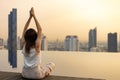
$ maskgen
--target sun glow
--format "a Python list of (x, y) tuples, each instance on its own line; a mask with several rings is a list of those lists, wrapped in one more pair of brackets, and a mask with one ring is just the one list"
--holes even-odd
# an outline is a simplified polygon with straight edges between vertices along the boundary
[(86, 11), (86, 15), (91, 18), (99, 18), (104, 17), (106, 12), (105, 12), (104, 8), (103, 8), (99, 6), (93, 6), (89, 7)]
[(97, 0), (77, 0), (75, 4), (74, 3), (74, 8), (76, 11), (76, 13), (77, 11), (79, 15), (83, 15), (88, 18), (93, 19), (97, 19), (105, 17), (107, 12), (106, 7), (104, 4)]

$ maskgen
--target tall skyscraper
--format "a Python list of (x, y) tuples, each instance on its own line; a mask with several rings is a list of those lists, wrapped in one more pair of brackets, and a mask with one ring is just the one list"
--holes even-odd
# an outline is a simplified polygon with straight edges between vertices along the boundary
[(0, 49), (3, 49), (4, 47), (4, 41), (1, 37), (0, 39)]
[(88, 50), (89, 52), (91, 48), (96, 47), (97, 47), (97, 29), (95, 27), (93, 30), (92, 28), (89, 32), (89, 39)]
[(65, 51), (79, 51), (79, 44), (78, 37), (76, 36), (66, 36), (65, 43)]
[(17, 42), (17, 49), (20, 50), (21, 49), (20, 40), (21, 40), (19, 36), (18, 35)]
[(117, 52), (117, 33), (108, 33), (108, 52)]
[(10, 64), (13, 68), (17, 67), (17, 9), (12, 9), (12, 10), (8, 16), (8, 59)]
[(48, 45), (46, 36), (42, 35), (42, 43), (41, 47), (42, 45), (41, 50), (48, 50)]

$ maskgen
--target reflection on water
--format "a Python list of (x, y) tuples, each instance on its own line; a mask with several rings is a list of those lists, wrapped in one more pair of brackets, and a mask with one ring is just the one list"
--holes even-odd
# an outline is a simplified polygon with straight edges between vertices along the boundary
[[(82, 52), (69, 52), (49, 51), (42, 51), (42, 65), (44, 65), (48, 63), (49, 62), (54, 62), (56, 64), (56, 68), (55, 69), (52, 73), (54, 75), (68, 76), (79, 77), (101, 78), (109, 80), (120, 80), (120, 75), (119, 77), (120, 71), (120, 54), (118, 53), (102, 53)], [(0, 71), (8, 71), (17, 72), (21, 72), (23, 64), (23, 56), (21, 52), (22, 51), (18, 51), (17, 56), (18, 60), (18, 64), (17, 68), (12, 69), (12, 68), (8, 63), (8, 55), (6, 50), (1, 50), (0, 53), (0, 62), (1, 66), (0, 67)]]

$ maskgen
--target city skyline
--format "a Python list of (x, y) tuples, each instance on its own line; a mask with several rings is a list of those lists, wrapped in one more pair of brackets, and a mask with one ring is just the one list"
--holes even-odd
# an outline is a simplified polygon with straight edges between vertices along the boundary
[[(120, 27), (119, 29), (120, 23), (120, 13), (119, 9), (120, 5), (119, 6), (120, 1), (116, 0), (104, 1), (106, 0), (50, 0), (52, 1), (46, 0), (40, 0), (42, 1), (36, 0), (35, 1), (31, 0), (28, 1), (24, 0), (17, 1), (15, 0), (11, 1), (7, 0), (1, 0), (0, 6), (2, 11), (1, 10), (0, 17), (0, 37), (5, 39), (6, 41), (8, 37), (6, 34), (8, 33), (7, 30), (8, 24), (7, 15), (12, 8), (17, 8), (18, 12), (18, 31), (17, 35), (21, 37), (24, 26), (29, 16), (29, 11), (31, 7), (34, 7), (36, 15), (42, 27), (43, 31), (43, 32), (47, 37), (48, 40), (54, 40), (58, 39), (60, 40), (64, 40), (66, 35), (77, 35), (79, 39), (79, 41), (88, 41), (88, 33), (89, 29), (91, 29), (97, 26), (97, 40), (100, 41), (107, 41), (107, 34), (110, 32), (118, 32), (116, 33), (120, 34)], [(30, 25), (31, 27), (35, 28), (35, 25), (33, 21), (32, 22)]]

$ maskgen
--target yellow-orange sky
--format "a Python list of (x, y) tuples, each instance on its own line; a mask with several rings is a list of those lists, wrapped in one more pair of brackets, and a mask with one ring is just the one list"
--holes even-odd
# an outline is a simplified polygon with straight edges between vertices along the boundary
[[(58, 39), (60, 40), (64, 40), (66, 35), (76, 35), (79, 37), (79, 41), (88, 41), (88, 34), (89, 30), (97, 26), (97, 35), (98, 41), (106, 41), (107, 39), (107, 34), (110, 32), (118, 32), (116, 33), (120, 34), (120, 0), (0, 0), (0, 37), (6, 39), (7, 39), (8, 23), (8, 15), (12, 8), (17, 8), (18, 16), (18, 23), (17, 27), (18, 31), (18, 36), (20, 36), (22, 35), (22, 31), (27, 20), (29, 16), (29, 11), (31, 7), (34, 7), (36, 15), (43, 29), (43, 33), (47, 36), (48, 40), (54, 40)], [(35, 28), (35, 26), (33, 21), (32, 19), (32, 23), (29, 25), (34, 28)]]

